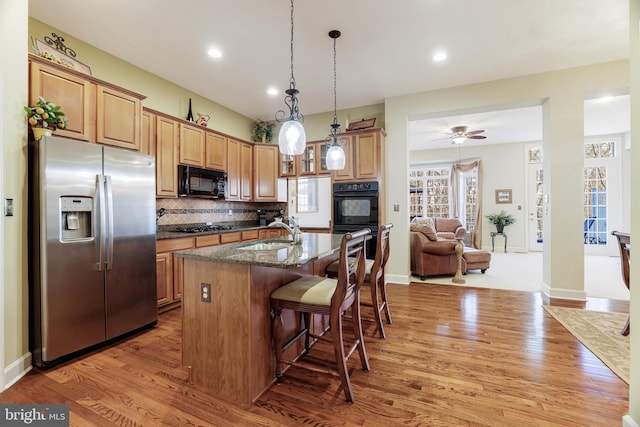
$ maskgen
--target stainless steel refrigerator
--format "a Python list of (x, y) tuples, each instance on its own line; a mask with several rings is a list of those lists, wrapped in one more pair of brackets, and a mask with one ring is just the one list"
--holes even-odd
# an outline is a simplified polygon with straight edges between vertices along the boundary
[(55, 137), (44, 137), (41, 141), (30, 143), (30, 228), (30, 345), (34, 362), (38, 366), (51, 365), (82, 350), (156, 323), (157, 319), (155, 226), (155, 161), (153, 157), (132, 151)]

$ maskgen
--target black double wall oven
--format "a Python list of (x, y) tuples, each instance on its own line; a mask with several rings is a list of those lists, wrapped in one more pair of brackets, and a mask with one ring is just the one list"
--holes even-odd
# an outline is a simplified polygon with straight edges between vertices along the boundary
[(376, 181), (368, 182), (342, 182), (333, 184), (333, 229), (336, 234), (358, 231), (363, 228), (370, 228), (373, 237), (369, 242), (367, 246), (367, 257), (373, 259), (375, 256), (375, 252), (379, 219), (379, 183)]

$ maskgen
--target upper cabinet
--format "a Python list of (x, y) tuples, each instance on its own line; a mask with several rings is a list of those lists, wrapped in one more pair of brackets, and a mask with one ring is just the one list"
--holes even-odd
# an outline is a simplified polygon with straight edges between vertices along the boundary
[(142, 113), (141, 128), (141, 135), (140, 152), (146, 154), (155, 156), (156, 152), (156, 115), (144, 109)]
[(178, 197), (178, 185), (177, 178), (179, 125), (176, 121), (162, 115), (156, 115), (156, 195), (159, 197)]
[(225, 136), (211, 132), (207, 132), (205, 139), (205, 167), (208, 168), (223, 171), (227, 171), (227, 158), (228, 156), (227, 149), (228, 142)]
[(227, 177), (226, 196), (228, 200), (251, 201), (252, 193), (252, 177), (253, 155), (253, 148), (252, 144), (230, 138), (228, 138), (228, 161), (227, 165), (228, 169)]
[(266, 144), (256, 144), (253, 149), (254, 177), (254, 182), (253, 201), (267, 201), (276, 202), (278, 194), (277, 182), (278, 176), (278, 163), (279, 153), (278, 146)]
[(381, 129), (372, 129), (348, 133), (349, 138), (348, 143), (343, 146), (346, 156), (345, 169), (338, 171), (333, 171), (332, 176), (334, 181), (373, 181), (381, 179), (382, 167), (382, 149), (384, 145), (385, 132)]
[(78, 72), (57, 65), (52, 62), (30, 54), (29, 56), (30, 64), (29, 101), (32, 106), (40, 96), (61, 106), (68, 119), (68, 128), (55, 133), (60, 136), (136, 150), (140, 150), (141, 130), (142, 101), (145, 97), (141, 95)]
[(205, 128), (198, 125), (188, 125), (180, 122), (179, 155), (179, 163), (181, 164), (199, 167), (205, 167)]
[(95, 140), (95, 87), (87, 78), (70, 73), (62, 71), (52, 65), (45, 64), (32, 57), (30, 62), (29, 105), (35, 105), (40, 95), (48, 101), (53, 102), (61, 106), (68, 119), (68, 128), (55, 131), (57, 135), (88, 141)]

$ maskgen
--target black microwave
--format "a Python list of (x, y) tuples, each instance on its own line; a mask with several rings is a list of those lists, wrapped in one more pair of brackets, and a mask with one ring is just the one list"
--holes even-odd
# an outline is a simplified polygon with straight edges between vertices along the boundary
[(227, 174), (224, 172), (199, 168), (188, 166), (178, 165), (178, 178), (179, 184), (178, 192), (179, 196), (183, 196), (209, 198), (224, 198), (227, 178)]

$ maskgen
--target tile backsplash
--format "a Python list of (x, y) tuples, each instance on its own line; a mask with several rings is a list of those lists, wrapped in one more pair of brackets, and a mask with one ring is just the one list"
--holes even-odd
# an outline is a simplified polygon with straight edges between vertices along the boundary
[(265, 211), (269, 220), (277, 216), (280, 210), (284, 211), (285, 219), (288, 215), (286, 202), (260, 203), (226, 201), (192, 198), (179, 198), (175, 199), (156, 199), (156, 209), (165, 208), (165, 214), (159, 219), (158, 225), (190, 224), (211, 222), (215, 223), (230, 222), (246, 222), (253, 221), (258, 222), (258, 209)]

